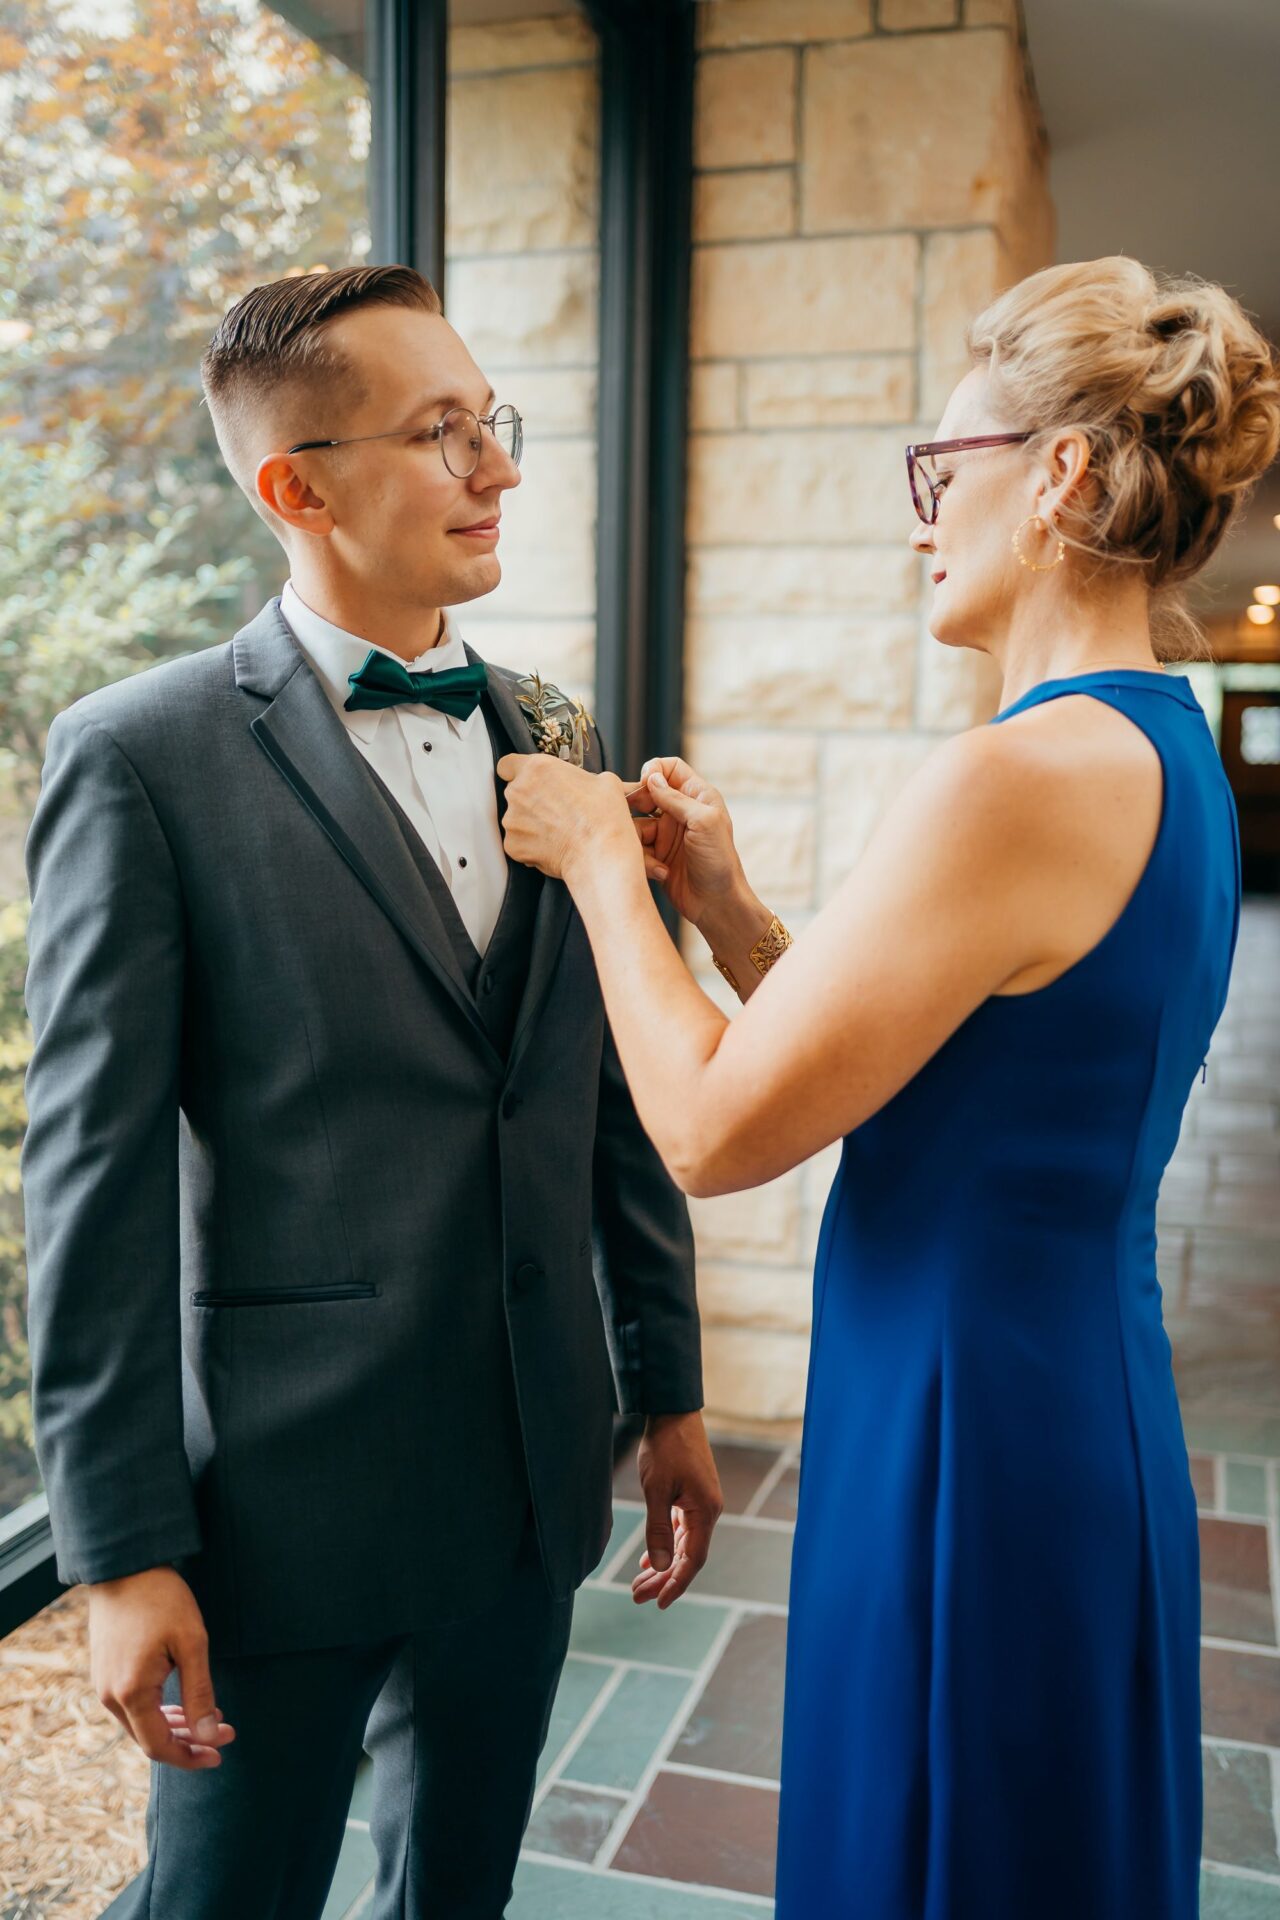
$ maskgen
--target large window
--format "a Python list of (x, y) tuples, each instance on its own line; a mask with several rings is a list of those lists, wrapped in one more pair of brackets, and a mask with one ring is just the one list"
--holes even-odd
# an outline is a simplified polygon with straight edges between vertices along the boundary
[(361, 0), (322, 12), (289, 5), (288, 16), (255, 0), (0, 0), (0, 620), (0, 1522), (39, 1489), (32, 1444), (18, 1159), (24, 1121), (21, 1087), (29, 1047), (22, 1005), (25, 911), (21, 850), (50, 718), (80, 694), (171, 655), (219, 640), (283, 583), (282, 551), (224, 472), (198, 382), (201, 347), (230, 300), (257, 282), (319, 266), (355, 264), (370, 255), (368, 168), (371, 130)]

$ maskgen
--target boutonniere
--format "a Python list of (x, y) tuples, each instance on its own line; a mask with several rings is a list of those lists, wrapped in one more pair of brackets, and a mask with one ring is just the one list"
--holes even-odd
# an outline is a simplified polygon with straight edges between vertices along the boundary
[(590, 728), (595, 723), (581, 701), (572, 698), (535, 673), (523, 677), (516, 683), (516, 698), (525, 717), (535, 744), (539, 750), (581, 767), (589, 744)]

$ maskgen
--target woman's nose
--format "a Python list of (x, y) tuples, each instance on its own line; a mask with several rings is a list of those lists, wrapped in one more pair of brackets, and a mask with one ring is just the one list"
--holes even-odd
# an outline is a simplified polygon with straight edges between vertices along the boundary
[(909, 536), (909, 546), (920, 555), (932, 553), (934, 549), (933, 528), (917, 518)]

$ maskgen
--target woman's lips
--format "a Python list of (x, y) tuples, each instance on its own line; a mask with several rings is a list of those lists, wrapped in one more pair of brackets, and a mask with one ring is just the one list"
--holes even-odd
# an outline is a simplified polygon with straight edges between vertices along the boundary
[(935, 586), (939, 584), (946, 578), (946, 573), (944, 569), (933, 573), (931, 577), (932, 581)]

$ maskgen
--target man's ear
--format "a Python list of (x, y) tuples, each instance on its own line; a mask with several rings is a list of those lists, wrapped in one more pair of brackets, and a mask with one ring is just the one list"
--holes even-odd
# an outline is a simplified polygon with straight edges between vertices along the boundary
[(304, 470), (305, 458), (278, 453), (265, 456), (255, 472), (255, 487), (258, 497), (272, 515), (300, 531), (314, 535), (324, 535), (331, 532), (335, 524), (331, 509), (310, 484)]

